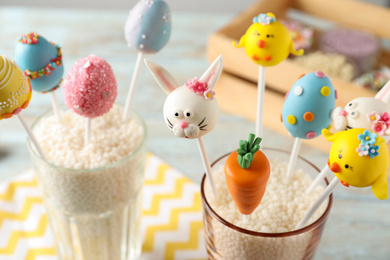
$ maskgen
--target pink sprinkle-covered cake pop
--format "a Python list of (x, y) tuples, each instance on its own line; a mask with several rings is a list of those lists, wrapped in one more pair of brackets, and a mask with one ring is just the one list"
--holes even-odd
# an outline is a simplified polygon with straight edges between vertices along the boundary
[(102, 115), (108, 112), (114, 104), (117, 94), (117, 83), (112, 68), (105, 60), (94, 55), (90, 55), (81, 59), (80, 59), (73, 65), (65, 79), (63, 85), (63, 89), (65, 104), (76, 113), (89, 118), (94, 118)]

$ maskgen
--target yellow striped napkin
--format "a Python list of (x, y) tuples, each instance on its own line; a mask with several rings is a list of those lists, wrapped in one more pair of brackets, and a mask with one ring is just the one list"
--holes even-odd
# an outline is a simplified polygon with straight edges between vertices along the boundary
[[(143, 197), (141, 231), (143, 242), (141, 260), (173, 259), (184, 260), (206, 259), (207, 255), (204, 243), (203, 235), (200, 194), (198, 185), (194, 183), (179, 172), (175, 170), (154, 155), (148, 154)], [(37, 260), (41, 259), (48, 260), (57, 260), (55, 247), (53, 238), (37, 184), (33, 171), (29, 170), (14, 180), (0, 184), (0, 260)]]

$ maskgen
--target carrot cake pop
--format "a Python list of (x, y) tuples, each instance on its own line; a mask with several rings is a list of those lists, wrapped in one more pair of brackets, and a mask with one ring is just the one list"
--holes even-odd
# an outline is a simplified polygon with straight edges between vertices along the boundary
[(19, 68), (19, 67), (10, 60), (4, 56), (0, 55), (0, 120), (11, 117), (19, 113), (27, 107), (31, 99), (32, 93), (31, 85), (29, 80)]
[(232, 153), (228, 157), (224, 167), (226, 181), (229, 191), (240, 213), (246, 215), (250, 215), (257, 207), (260, 203), (265, 192), (268, 180), (270, 176), (270, 164), (264, 153), (260, 151), (260, 143), (262, 139), (258, 137), (255, 139), (255, 134), (249, 134), (248, 141), (240, 140), (238, 149)]

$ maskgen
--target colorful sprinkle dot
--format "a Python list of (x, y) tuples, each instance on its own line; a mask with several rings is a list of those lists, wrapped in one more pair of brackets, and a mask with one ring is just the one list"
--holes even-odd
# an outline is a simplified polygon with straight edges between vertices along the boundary
[(287, 122), (292, 125), (294, 125), (296, 122), (296, 120), (295, 116), (291, 115), (290, 114), (287, 118)]
[(316, 133), (313, 131), (309, 131), (311, 132), (306, 133), (306, 137), (310, 139), (316, 137)]
[(324, 96), (326, 97), (330, 95), (330, 91), (331, 91), (329, 87), (325, 86), (323, 88), (322, 86), (320, 93)]
[(325, 76), (325, 74), (321, 71), (317, 71), (316, 70), (315, 75), (320, 78), (324, 78)]
[(303, 117), (305, 121), (310, 122), (314, 119), (314, 114), (311, 112), (306, 112)]
[(296, 86), (294, 89), (294, 93), (297, 97), (298, 96), (302, 95), (303, 91), (303, 88), (300, 86)]

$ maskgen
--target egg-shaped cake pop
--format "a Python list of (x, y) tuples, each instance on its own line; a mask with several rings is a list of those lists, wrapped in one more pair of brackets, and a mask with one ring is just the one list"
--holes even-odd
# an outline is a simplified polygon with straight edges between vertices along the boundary
[(330, 169), (341, 182), (344, 186), (365, 187), (371, 186), (374, 194), (378, 199), (388, 199), (388, 186), (386, 173), (389, 166), (389, 151), (384, 139), (366, 129), (360, 128), (355, 128), (345, 131), (341, 131), (334, 134), (326, 129), (323, 130), (323, 135), (328, 141), (333, 142), (330, 152), (328, 163)]
[(31, 99), (32, 91), (29, 79), (25, 76), (21, 69), (9, 59), (1, 55), (0, 56), (0, 120), (4, 119), (9, 118), (21, 112), (21, 110), (27, 107)]
[(43, 92), (47, 92), (52, 91), (59, 87), (62, 80), (64, 70), (62, 62), (62, 57), (61, 48), (57, 45), (48, 41), (43, 37), (36, 33), (30, 33), (26, 35), (23, 35), (19, 38), (15, 48), (15, 60), (18, 65), (30, 79), (32, 88), (34, 91)]
[(253, 18), (253, 23), (247, 30), (245, 34), (241, 37), (238, 45), (234, 47), (244, 47), (247, 55), (254, 62), (262, 66), (272, 66), (276, 65), (284, 60), (291, 54), (299, 56), (303, 54), (303, 49), (296, 51), (294, 45), (294, 43), (288, 30), (281, 22), (277, 21), (273, 13), (269, 13), (265, 14), (261, 14)]
[(297, 138), (306, 139), (311, 139), (321, 134), (322, 129), (327, 128), (330, 126), (332, 120), (331, 115), (335, 106), (336, 92), (330, 79), (321, 71), (317, 71), (302, 76), (296, 81), (286, 97), (282, 110), (282, 120), (284, 125), (291, 135)]
[(169, 6), (162, 0), (140, 0), (130, 11), (125, 27), (125, 37), (129, 46), (143, 53), (153, 53), (157, 52), (164, 47), (170, 38), (171, 30), (171, 14)]
[(102, 115), (108, 112), (112, 107), (115, 101), (117, 94), (117, 83), (112, 69), (108, 62), (98, 56), (92, 55), (87, 56), (87, 57), (80, 59), (72, 66), (63, 83), (63, 91), (65, 104), (76, 113), (89, 118), (94, 118)]

